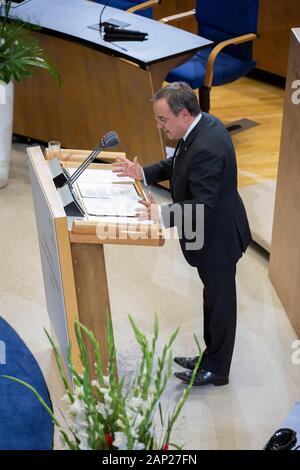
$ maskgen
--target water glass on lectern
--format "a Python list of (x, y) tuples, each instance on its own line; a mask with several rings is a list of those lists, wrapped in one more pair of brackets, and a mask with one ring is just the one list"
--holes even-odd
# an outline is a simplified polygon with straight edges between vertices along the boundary
[(55, 158), (55, 157), (59, 159), (60, 156), (61, 144), (59, 141), (49, 141), (48, 143), (48, 147), (49, 157), (50, 159)]

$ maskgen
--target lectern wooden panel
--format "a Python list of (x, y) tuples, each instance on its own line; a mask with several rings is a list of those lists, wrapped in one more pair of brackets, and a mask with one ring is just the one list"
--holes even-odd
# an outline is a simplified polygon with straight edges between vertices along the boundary
[(260, 0), (259, 13), (259, 22), (258, 26), (259, 40), (253, 42), (253, 55), (259, 69), (285, 77), (287, 73), (287, 69), (289, 42), (289, 32), (291, 28), (296, 27), (300, 24), (300, 4), (299, 0)]
[[(72, 343), (72, 355), (76, 368), (80, 370), (79, 353), (75, 338), (74, 325), (74, 320), (78, 319), (92, 331), (100, 342), (100, 347), (104, 366), (109, 362), (106, 339), (106, 318), (110, 311), (109, 295), (105, 264), (103, 244), (107, 243), (161, 246), (164, 242), (161, 231), (161, 227), (157, 224), (140, 223), (134, 218), (103, 217), (85, 216), (79, 220), (67, 217), (43, 155), (40, 146), (28, 148), (29, 164), (41, 258), (47, 306), (51, 327), (66, 365), (68, 346)], [(62, 150), (62, 160), (69, 166), (79, 166), (80, 151), (69, 150)], [(104, 171), (111, 168), (110, 164), (94, 164), (92, 168)], [(103, 152), (105, 160), (112, 161), (113, 152)], [(95, 361), (90, 347), (88, 351), (91, 364)], [(144, 195), (141, 185), (137, 185), (139, 194)], [(86, 157), (87, 151), (82, 151), (81, 159)], [(101, 237), (99, 233), (108, 235)]]
[(291, 86), (295, 81), (300, 79), (300, 28), (291, 30), (288, 69), (288, 74), (286, 86), (283, 120), (276, 193), (269, 273), (271, 280), (288, 315), (299, 337), (300, 335), (300, 216), (300, 136), (299, 130), (300, 122), (300, 105), (295, 100), (295, 96), (296, 89)]
[[(53, 79), (43, 71), (37, 71), (32, 79), (26, 79), (15, 87), (14, 132), (20, 135), (28, 136), (47, 142), (54, 139), (60, 141), (64, 147), (73, 147), (84, 149), (96, 146), (103, 135), (112, 130), (118, 133), (120, 140), (119, 150), (126, 152), (131, 159), (137, 154), (142, 164), (160, 159), (165, 157), (161, 137), (155, 122), (150, 99), (154, 92), (150, 71), (118, 58), (113, 58), (109, 55), (72, 41), (39, 33), (34, 33), (39, 42), (59, 71), (63, 79), (63, 86), (59, 87)], [(30, 119), (24, 119), (29, 108), (40, 111), (32, 114)], [(164, 69), (159, 74), (159, 87), (164, 79)]]

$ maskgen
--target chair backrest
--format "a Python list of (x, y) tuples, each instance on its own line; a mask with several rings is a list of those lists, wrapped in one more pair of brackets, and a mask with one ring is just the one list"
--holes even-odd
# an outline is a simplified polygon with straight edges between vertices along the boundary
[[(122, 10), (126, 10), (129, 8), (142, 3), (146, 1), (147, 0), (110, 0), (108, 4), (111, 7), (118, 8)], [(147, 17), (152, 18), (152, 8), (148, 8), (146, 9), (141, 11), (137, 11), (136, 14), (139, 14)], [(93, 0), (97, 3), (103, 4), (103, 5), (107, 4), (108, 0)]]
[[(249, 33), (257, 33), (258, 12), (259, 6), (259, 0), (197, 0), (196, 7), (196, 17), (198, 24), (198, 34), (214, 41), (217, 43), (227, 39)], [(227, 47), (224, 51), (233, 56), (245, 60), (252, 60), (252, 42), (239, 45)]]

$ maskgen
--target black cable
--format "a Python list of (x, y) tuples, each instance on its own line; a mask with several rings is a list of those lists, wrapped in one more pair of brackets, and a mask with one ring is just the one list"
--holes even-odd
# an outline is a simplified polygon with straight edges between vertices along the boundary
[(104, 40), (102, 33), (102, 19), (103, 13), (106, 7), (109, 5), (110, 1), (111, 0), (107, 0), (106, 4), (104, 6), (101, 11), (99, 18), (99, 31), (101, 39)]

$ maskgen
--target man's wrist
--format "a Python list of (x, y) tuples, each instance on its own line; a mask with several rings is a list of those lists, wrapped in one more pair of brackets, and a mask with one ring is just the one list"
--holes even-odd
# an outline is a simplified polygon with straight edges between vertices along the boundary
[(149, 185), (147, 183), (147, 182), (143, 168), (141, 166), (141, 176), (142, 174), (141, 182), (142, 180), (145, 186)]
[(163, 229), (164, 227), (165, 229), (165, 225), (163, 219), (161, 206), (159, 204), (157, 208), (158, 210), (158, 215), (159, 219), (158, 221)]

